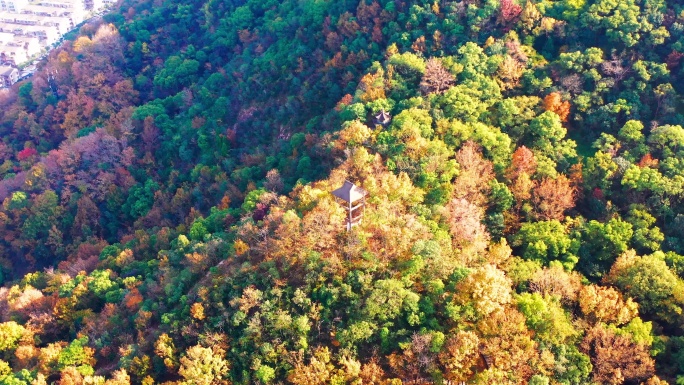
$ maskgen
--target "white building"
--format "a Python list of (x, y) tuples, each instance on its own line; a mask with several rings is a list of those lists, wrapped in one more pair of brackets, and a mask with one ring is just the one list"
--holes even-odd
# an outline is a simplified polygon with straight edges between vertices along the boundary
[(6, 45), (2, 45), (0, 48), (0, 61), (5, 64), (17, 65), (28, 61), (28, 56), (26, 52), (23, 48), (14, 46)]
[(115, 2), (108, 0), (0, 0), (0, 60), (16, 65), (22, 64), (45, 48), (57, 42), (66, 33), (74, 28), (85, 20), (89, 12), (98, 12), (106, 6)]
[(72, 28), (84, 21), (86, 13), (80, 2), (81, 6), (79, 7), (74, 6), (69, 8), (52, 6), (53, 5), (41, 4), (30, 4), (23, 9), (22, 13), (48, 18), (63, 17), (69, 19), (70, 23), (70, 28)]
[(17, 82), (19, 75), (19, 71), (15, 68), (7, 66), (0, 66), (0, 87), (9, 87)]
[(40, 53), (42, 46), (40, 45), (40, 41), (37, 37), (21, 36), (15, 36), (14, 41), (9, 44), (12, 44), (21, 47), (27, 52), (27, 56), (31, 57)]
[(15, 13), (20, 13), (25, 6), (29, 4), (29, 0), (0, 0), (0, 10)]

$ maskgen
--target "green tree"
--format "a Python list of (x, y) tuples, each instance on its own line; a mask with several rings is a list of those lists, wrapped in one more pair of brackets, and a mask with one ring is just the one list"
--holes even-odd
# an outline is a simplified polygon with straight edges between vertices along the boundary
[(196, 76), (201, 64), (198, 61), (190, 59), (183, 59), (177, 56), (171, 56), (164, 64), (164, 68), (154, 77), (154, 85), (160, 89), (166, 91), (178, 91), (180, 87), (187, 86), (196, 80)]
[(553, 368), (554, 373), (553, 377), (562, 384), (579, 384), (588, 383), (592, 370), (592, 365), (589, 356), (579, 351), (577, 347), (570, 344), (553, 346), (551, 349), (554, 355), (555, 360)]
[(0, 352), (11, 350), (16, 348), (19, 341), (24, 335), (26, 332), (25, 328), (13, 321), (8, 321), (10, 322), (0, 323)]
[(644, 206), (632, 205), (626, 217), (627, 222), (631, 223), (634, 229), (634, 232), (632, 241), (637, 250), (643, 252), (654, 252), (659, 250), (661, 245), (665, 238), (664, 235), (656, 225), (656, 218), (649, 213)]
[(613, 218), (604, 223), (594, 220), (587, 223), (582, 230), (582, 244), (579, 251), (581, 259), (581, 268), (589, 275), (595, 277), (600, 277), (608, 270), (615, 259), (629, 248), (634, 233), (632, 224), (617, 218)]
[(403, 312), (407, 313), (411, 320), (418, 310), (419, 295), (405, 288), (403, 282), (389, 278), (388, 280), (380, 280), (376, 281), (374, 288), (365, 302), (364, 312), (369, 319), (377, 319), (380, 321), (390, 321), (397, 318)]
[(524, 293), (516, 297), (517, 307), (527, 320), (528, 327), (535, 332), (535, 338), (543, 342), (555, 345), (559, 345), (564, 343), (573, 336), (576, 335), (576, 330), (570, 322), (569, 318), (558, 301), (548, 297), (543, 297), (538, 293)]
[(574, 141), (564, 139), (567, 133), (566, 129), (562, 124), (560, 118), (557, 114), (550, 111), (546, 111), (531, 121), (529, 127), (531, 135), (533, 138), (534, 148), (539, 150), (545, 155), (557, 162), (567, 162), (572, 158), (576, 157), (575, 149), (576, 145)]
[(262, 365), (255, 371), (255, 376), (260, 382), (264, 384), (268, 384), (272, 382), (276, 377), (275, 370), (271, 367), (266, 365)]
[(583, 16), (583, 23), (588, 27), (595, 30), (604, 30), (609, 39), (614, 42), (620, 43), (627, 47), (631, 47), (636, 45), (650, 33), (655, 28), (644, 16), (643, 18), (640, 6), (633, 0), (622, 1), (618, 0), (600, 0), (591, 5), (587, 11)]
[(552, 261), (560, 261), (566, 269), (571, 270), (578, 261), (577, 253), (580, 245), (577, 239), (570, 236), (568, 230), (557, 220), (524, 223), (521, 227), (520, 231), (513, 237), (512, 245), (520, 248), (522, 257), (526, 259), (538, 261), (547, 265)]
[(674, 274), (662, 259), (649, 256), (637, 256), (634, 251), (629, 251), (616, 260), (605, 279), (609, 283), (613, 284), (635, 299), (640, 305), (641, 313), (652, 315), (669, 324), (674, 325), (679, 322), (684, 306), (684, 281)]
[(69, 345), (60, 351), (57, 361), (58, 367), (61, 370), (67, 367), (73, 366), (85, 369), (90, 368), (91, 371), (95, 362), (93, 356), (94, 350), (86, 346), (88, 339), (86, 336), (72, 341)]
[(653, 154), (660, 158), (679, 157), (684, 154), (684, 128), (678, 125), (662, 125), (651, 131), (647, 141), (651, 148), (652, 148), (658, 151)]

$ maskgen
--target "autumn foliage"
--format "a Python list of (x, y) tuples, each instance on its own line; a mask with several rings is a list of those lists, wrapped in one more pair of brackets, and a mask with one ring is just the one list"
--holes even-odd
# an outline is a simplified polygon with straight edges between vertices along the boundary
[(522, 11), (522, 7), (513, 0), (500, 0), (500, 16), (504, 23), (509, 23), (515, 19), (520, 15)]
[(546, 111), (550, 111), (555, 113), (560, 117), (561, 121), (566, 122), (570, 113), (570, 108), (571, 106), (569, 101), (563, 101), (560, 93), (556, 92), (552, 92), (545, 97), (543, 101), (543, 106)]
[(424, 74), (420, 84), (421, 91), (426, 94), (435, 93), (441, 93), (447, 90), (454, 82), (455, 78), (442, 64), (439, 59), (433, 58), (426, 62), (425, 74)]
[[(88, 21), (38, 64), (35, 74), (0, 94), (0, 385), (257, 384), (675, 384), (683, 382), (684, 262), (684, 131), (682, 118), (681, 9), (671, 1), (455, 1), (191, 1), (122, 0), (105, 16)], [(362, 218), (349, 229), (347, 203), (330, 194), (348, 180), (367, 192), (354, 213)], [(383, 110), (388, 120), (374, 118)]]
[(17, 153), (17, 159), (21, 161), (27, 160), (28, 159), (36, 155), (37, 151), (33, 148), (27, 148)]

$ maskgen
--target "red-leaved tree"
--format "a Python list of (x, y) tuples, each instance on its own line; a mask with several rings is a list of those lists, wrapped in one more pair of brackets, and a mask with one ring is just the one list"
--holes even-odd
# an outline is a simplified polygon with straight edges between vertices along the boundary
[(501, 18), (505, 24), (510, 23), (518, 17), (522, 11), (522, 7), (516, 3), (512, 0), (500, 0), (500, 14)]
[(25, 148), (25, 149), (21, 151), (17, 154), (17, 158), (19, 161), (23, 161), (28, 159), (32, 157), (37, 154), (37, 151), (33, 148)]

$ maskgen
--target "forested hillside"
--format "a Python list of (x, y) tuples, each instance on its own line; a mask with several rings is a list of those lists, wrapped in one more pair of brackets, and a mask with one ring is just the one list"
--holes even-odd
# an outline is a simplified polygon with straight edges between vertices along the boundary
[[(82, 28), (74, 39), (52, 53), (36, 74), (0, 97), (0, 385), (249, 384), (568, 384), (684, 385), (684, 2), (672, 0), (189, 0), (123, 0), (111, 14)], [(346, 231), (344, 207), (330, 194), (348, 179), (368, 192), (362, 223)], [(391, 117), (380, 125), (375, 116), (384, 110)]]

